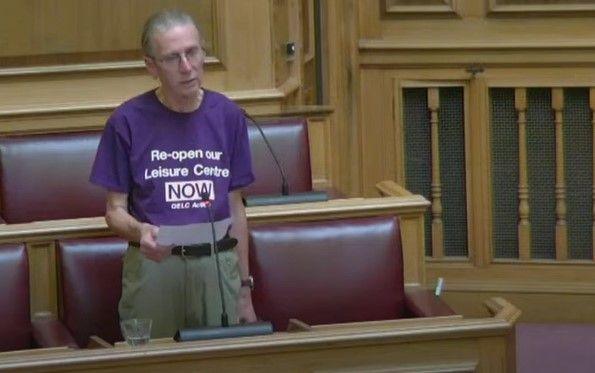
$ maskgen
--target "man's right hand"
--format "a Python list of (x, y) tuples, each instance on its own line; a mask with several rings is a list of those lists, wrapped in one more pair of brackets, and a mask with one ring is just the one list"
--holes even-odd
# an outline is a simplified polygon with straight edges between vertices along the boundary
[(139, 241), (141, 253), (147, 258), (157, 262), (160, 262), (171, 254), (172, 247), (158, 245), (156, 241), (159, 229), (158, 227), (147, 223), (141, 223), (129, 214), (128, 209), (128, 194), (110, 191), (107, 195), (106, 206), (106, 221), (109, 227), (118, 235), (130, 241)]
[(168, 256), (171, 255), (171, 246), (163, 246), (156, 243), (159, 227), (146, 223), (142, 223), (140, 229), (140, 250), (143, 255), (147, 258), (156, 262), (160, 262)]

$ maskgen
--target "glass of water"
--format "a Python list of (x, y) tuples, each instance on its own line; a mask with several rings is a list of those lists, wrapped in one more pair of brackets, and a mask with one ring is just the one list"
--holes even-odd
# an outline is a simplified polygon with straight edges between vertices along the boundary
[(128, 319), (120, 322), (122, 334), (129, 346), (139, 346), (147, 344), (150, 340), (152, 320), (150, 319)]

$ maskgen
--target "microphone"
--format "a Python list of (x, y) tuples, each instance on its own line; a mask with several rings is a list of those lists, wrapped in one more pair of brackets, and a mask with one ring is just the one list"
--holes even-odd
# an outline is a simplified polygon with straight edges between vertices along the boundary
[(277, 157), (275, 152), (270, 144), (267, 137), (266, 137), (262, 128), (258, 122), (243, 109), (242, 110), (244, 115), (252, 122), (259, 132), (266, 146), (274, 161), (282, 179), (281, 194), (285, 196), (289, 195), (289, 187), (287, 177), (282, 166), (281, 165)]
[(272, 157), (281, 177), (282, 184), (281, 187), (281, 195), (274, 194), (272, 195), (248, 196), (245, 199), (245, 203), (247, 207), (254, 206), (259, 206), (285, 204), (294, 203), (327, 201), (328, 197), (327, 193), (323, 191), (315, 191), (289, 194), (289, 185), (287, 176), (277, 156), (263, 130), (259, 123), (243, 109), (241, 109), (245, 117), (257, 128), (268, 150)]
[(211, 203), (208, 192), (202, 192), (200, 196), (207, 209), (209, 220), (211, 227), (213, 249), (215, 256), (218, 285), (222, 308), (221, 319), (221, 327), (186, 328), (178, 330), (174, 336), (174, 340), (178, 342), (213, 339), (272, 334), (273, 328), (271, 322), (261, 322), (246, 324), (241, 324), (230, 326), (229, 324), (224, 295), (221, 274), (219, 255), (214, 220)]

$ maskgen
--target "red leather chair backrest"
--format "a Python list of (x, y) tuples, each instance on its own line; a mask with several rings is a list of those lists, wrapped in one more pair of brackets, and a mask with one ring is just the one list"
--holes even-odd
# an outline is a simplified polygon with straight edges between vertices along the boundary
[(121, 295), (121, 281), (123, 256), (127, 247), (127, 242), (118, 238), (95, 238), (93, 239), (71, 239), (59, 241), (57, 254), (58, 258), (61, 289), (61, 319), (73, 336), (80, 347), (86, 347), (90, 336), (96, 335), (111, 343), (122, 340), (119, 324), (118, 311), (118, 302)]
[[(310, 158), (307, 124), (305, 119), (290, 119), (259, 123), (264, 132), (287, 176), (290, 193), (306, 192), (312, 190)], [(258, 129), (248, 121), (248, 131), (251, 149), (253, 169), (255, 180), (245, 191), (245, 195), (280, 194), (282, 185), (280, 173)]]
[(0, 245), (0, 351), (16, 350), (30, 348), (32, 339), (32, 330), (30, 318), (29, 287), (29, 275), (27, 254), (24, 245), (20, 244)]
[(8, 223), (16, 223), (45, 220), (98, 216), (105, 215), (105, 193), (102, 188), (92, 185), (88, 180), (92, 164), (100, 138), (100, 132), (86, 132), (82, 133), (69, 133), (34, 135), (26, 135), (0, 138), (0, 203), (3, 219)]
[(397, 219), (391, 216), (332, 220), (302, 223), (282, 223), (257, 226), (250, 229), (250, 269), (254, 276), (256, 285), (253, 295), (254, 308), (259, 318), (272, 322), (275, 330), (286, 330), (288, 318), (296, 318), (311, 325), (402, 318), (405, 314), (403, 271), (400, 233)]
[[(55, 133), (35, 135), (23, 135), (0, 138), (0, 202), (2, 219), (7, 223), (12, 223), (97, 216), (104, 216), (106, 191), (88, 182), (89, 176), (101, 134), (100, 130), (75, 133)], [(282, 119), (274, 122), (266, 122), (261, 125), (288, 177), (290, 193), (312, 191), (310, 159), (306, 119)], [(246, 191), (246, 195), (265, 194), (278, 194), (281, 190), (281, 178), (270, 153), (255, 125), (248, 125), (253, 162), (253, 168), (256, 180)]]

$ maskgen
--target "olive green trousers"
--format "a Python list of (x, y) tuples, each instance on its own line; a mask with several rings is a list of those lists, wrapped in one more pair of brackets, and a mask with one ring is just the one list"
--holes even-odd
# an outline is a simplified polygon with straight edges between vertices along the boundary
[[(122, 277), (122, 293), (119, 305), (120, 320), (135, 318), (152, 318), (151, 338), (173, 337), (178, 329), (221, 325), (221, 304), (216, 267), (215, 256), (205, 256), (200, 258), (176, 256), (172, 255), (158, 263), (144, 257), (137, 247), (129, 246), (124, 257)], [(219, 253), (224, 295), (229, 324), (238, 323), (237, 308), (237, 300), (240, 289), (240, 277), (236, 249)]]

